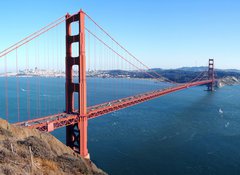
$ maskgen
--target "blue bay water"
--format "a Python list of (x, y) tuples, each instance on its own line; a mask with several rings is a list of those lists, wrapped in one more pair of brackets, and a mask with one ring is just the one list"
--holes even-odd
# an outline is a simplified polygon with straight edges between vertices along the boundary
[[(237, 175), (240, 173), (240, 86), (226, 86), (212, 93), (204, 91), (207, 87), (201, 86), (188, 89), (161, 97), (156, 99), (91, 120), (89, 122), (88, 133), (88, 144), (91, 160), (101, 168), (110, 174), (117, 175), (144, 175), (148, 174), (153, 175), (169, 174), (196, 175), (204, 175), (209, 174), (224, 175), (228, 174)], [(31, 102), (31, 113), (32, 117), (38, 117), (38, 115), (46, 115), (64, 110), (64, 78), (30, 78), (27, 83), (26, 78), (20, 78), (20, 106), (24, 107), (27, 100), (26, 94), (27, 84), (32, 84), (29, 94)], [(166, 84), (155, 83), (151, 81), (135, 80), (131, 80), (132, 84), (129, 86), (129, 80), (122, 80), (121, 86), (115, 87), (115, 79), (90, 79), (88, 82), (88, 104), (91, 105), (134, 94), (167, 86)], [(12, 108), (9, 111), (9, 121), (14, 122), (17, 116), (16, 107), (16, 80), (13, 78), (8, 78), (8, 84), (9, 88), (8, 93), (9, 98), (8, 102)], [(0, 116), (5, 116), (5, 89), (6, 82), (4, 78), (0, 78), (0, 95), (1, 99), (0, 104), (1, 109)], [(51, 133), (63, 142), (65, 142), (65, 129), (63, 128)], [(27, 108), (20, 109), (21, 117), (27, 119)], [(41, 112), (35, 109), (41, 105)], [(41, 97), (38, 103), (37, 97)], [(39, 81), (38, 86), (34, 85)], [(223, 113), (218, 110), (222, 109)], [(48, 106), (46, 109), (44, 105)]]

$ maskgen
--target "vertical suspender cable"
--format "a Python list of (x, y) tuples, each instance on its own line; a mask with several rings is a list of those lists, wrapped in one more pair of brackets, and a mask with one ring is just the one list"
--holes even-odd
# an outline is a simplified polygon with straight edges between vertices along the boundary
[[(96, 74), (96, 38), (94, 38), (94, 74)], [(94, 86), (93, 89), (93, 95), (94, 93), (93, 97), (94, 101), (94, 106), (96, 103), (96, 99), (95, 101), (96, 95), (96, 78), (97, 78), (95, 75), (93, 85)]]
[[(56, 69), (56, 73), (59, 74), (59, 30), (57, 27), (56, 32), (56, 62), (57, 64)], [(60, 101), (60, 95), (59, 94), (61, 93), (58, 93), (57, 96), (57, 112), (60, 112), (60, 108), (61, 102), (60, 104), (61, 99)]]
[(20, 104), (19, 89), (19, 81), (18, 72), (19, 74), (18, 65), (18, 51), (16, 48), (16, 86), (17, 100), (17, 111), (18, 123), (20, 120)]
[(35, 43), (35, 50), (34, 48), (35, 54), (35, 67), (34, 72), (36, 77), (35, 80), (35, 89), (36, 87), (35, 92), (35, 99), (36, 97), (35, 105), (36, 117), (39, 117), (38, 108), (38, 87), (37, 80), (38, 82), (37, 78), (38, 80), (37, 73), (37, 53), (38, 55), (37, 50), (37, 48), (36, 39), (34, 43)]
[[(55, 51), (54, 42), (55, 40), (54, 31), (53, 29), (52, 34), (50, 33), (52, 37), (51, 47), (53, 48), (51, 49), (52, 55), (52, 59), (51, 57), (52, 61), (52, 78), (53, 80), (51, 84), (52, 86), (51, 90), (53, 93), (52, 99), (53, 98), (51, 102), (55, 100), (53, 99), (56, 99), (56, 94), (58, 93), (55, 93), (56, 91), (55, 87), (56, 79), (54, 74), (55, 70), (55, 59), (54, 61), (55, 57)], [(56, 103), (54, 102), (50, 104), (52, 105), (50, 106), (54, 106), (53, 107), (52, 111), (55, 112), (56, 107)]]
[[(47, 115), (47, 94), (46, 87), (47, 81), (46, 83), (46, 78), (43, 78), (43, 89), (44, 97), (43, 95), (44, 100), (43, 98), (44, 102), (44, 115)], [(44, 42), (44, 47), (43, 45), (44, 49), (44, 55), (43, 53), (44, 59), (43, 58), (44, 62), (44, 63), (43, 67), (44, 65), (44, 69), (46, 72), (47, 68), (47, 54), (46, 50), (47, 50), (46, 46), (47, 48), (46, 43), (46, 38), (45, 40), (46, 36), (45, 35)]]
[(40, 64), (41, 66), (40, 61), (40, 54), (39, 49), (40, 45), (38, 41), (37, 46), (37, 64), (39, 65), (38, 70), (38, 75), (39, 73), (38, 78), (38, 83), (37, 81), (38, 85), (38, 111), (39, 109), (38, 113), (40, 117), (41, 115), (41, 102), (40, 89), (41, 91), (40, 86), (41, 88), (40, 84), (40, 80), (41, 76), (39, 70), (41, 69)]
[[(29, 77), (25, 77), (27, 78), (27, 105), (28, 119), (30, 119), (31, 112), (30, 111), (30, 82)], [(29, 68), (29, 56), (28, 53), (29, 55), (28, 50), (28, 44), (26, 44), (26, 70), (28, 74), (30, 73)]]
[[(86, 50), (87, 53), (86, 58), (86, 77), (88, 80), (87, 76), (88, 77), (90, 69), (90, 36), (88, 33), (87, 37)], [(87, 106), (88, 106), (91, 99), (90, 100), (87, 92), (87, 100), (88, 98), (87, 103), (88, 103)], [(88, 82), (86, 79), (87, 84)], [(87, 85), (88, 88), (88, 83)]]
[[(50, 61), (49, 52), (50, 48), (49, 50), (50, 45), (49, 36), (48, 34), (47, 41), (47, 73), (49, 74), (50, 73), (49, 68), (50, 70), (49, 64), (50, 66)], [(50, 98), (49, 87), (50, 89), (49, 85), (50, 87), (49, 83), (51, 82), (47, 82), (46, 84), (47, 94), (48, 92), (47, 99), (47, 111), (49, 116), (50, 112), (50, 108), (49, 110), (50, 106)], [(48, 79), (47, 81), (49, 81)]]
[(5, 106), (6, 118), (7, 122), (9, 120), (8, 117), (8, 75), (7, 60), (7, 56), (4, 57), (5, 72)]

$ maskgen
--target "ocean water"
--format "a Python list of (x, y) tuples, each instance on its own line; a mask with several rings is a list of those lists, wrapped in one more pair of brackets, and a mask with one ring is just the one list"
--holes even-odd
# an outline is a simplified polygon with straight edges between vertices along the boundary
[[(200, 86), (173, 93), (141, 104), (106, 115), (89, 121), (88, 134), (88, 144), (91, 160), (99, 167), (110, 174), (115, 175), (162, 175), (168, 175), (172, 174), (185, 175), (224, 175), (228, 174), (235, 175), (240, 175), (240, 105), (239, 101), (240, 95), (240, 86), (228, 86), (218, 89), (214, 92), (207, 92), (205, 86)], [(164, 87), (169, 85), (149, 81), (137, 80), (132, 80), (133, 84), (129, 86), (129, 80), (122, 80), (122, 87), (117, 89), (113, 84), (118, 80), (110, 79), (97, 79), (88, 81), (88, 91), (89, 105), (137, 93)], [(31, 87), (30, 98), (32, 101), (31, 114), (36, 116), (44, 114), (53, 113), (64, 109), (64, 79), (35, 79), (33, 78), (27, 83), (40, 82), (36, 88)], [(14, 78), (8, 79), (8, 87), (15, 87), (7, 91), (10, 97), (8, 102), (13, 109), (9, 109), (9, 115), (8, 119), (12, 122), (16, 121), (16, 106), (16, 99), (13, 94), (16, 94), (16, 82)], [(6, 83), (5, 79), (0, 79), (0, 95), (1, 99), (0, 104), (1, 111), (0, 116), (5, 116), (5, 107), (6, 103), (5, 98), (6, 93), (4, 90)], [(21, 78), (20, 81), (22, 99), (26, 102), (26, 82), (26, 78)], [(63, 142), (65, 142), (65, 129), (63, 128), (51, 133)], [(20, 113), (27, 118), (27, 114), (26, 109), (21, 109)], [(55, 104), (45, 109), (44, 106), (45, 102)], [(40, 102), (36, 102), (37, 96), (42, 96)], [(48, 87), (44, 89), (44, 84), (55, 84)], [(41, 105), (41, 112), (35, 109)], [(48, 101), (46, 96), (51, 96)], [(90, 87), (92, 86), (94, 81), (95, 87)]]

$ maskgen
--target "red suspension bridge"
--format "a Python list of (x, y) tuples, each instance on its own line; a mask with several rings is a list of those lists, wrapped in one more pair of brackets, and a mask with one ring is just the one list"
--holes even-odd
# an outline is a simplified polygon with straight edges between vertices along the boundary
[[(89, 16), (85, 12), (81, 11), (73, 15), (68, 14), (60, 18), (1, 52), (0, 53), (0, 78), (4, 83), (5, 91), (2, 92), (2, 97), (5, 104), (1, 104), (1, 111), (5, 111), (6, 119), (11, 121), (10, 117), (14, 117), (15, 125), (37, 129), (44, 132), (49, 132), (62, 127), (66, 127), (66, 144), (85, 158), (89, 157), (87, 142), (87, 136), (88, 120), (94, 118), (102, 116), (109, 113), (145, 102), (162, 96), (168, 94), (195, 86), (207, 85), (209, 91), (213, 91), (214, 81), (214, 59), (209, 59), (208, 70), (201, 72), (194, 78), (188, 82), (184, 83), (177, 83), (169, 80), (143, 63), (126, 49)], [(144, 92), (138, 92), (133, 84), (127, 87), (133, 94), (121, 97), (121, 88), (125, 88), (120, 82), (127, 80), (130, 84), (136, 73), (140, 74), (146, 79), (152, 79), (165, 82), (170, 86), (164, 88), (160, 87)], [(97, 95), (93, 95), (98, 86), (104, 87), (109, 85), (105, 83), (100, 84), (96, 81), (101, 78), (109, 78), (116, 79), (115, 84), (110, 90), (114, 92), (114, 99), (99, 102), (94, 101), (89, 103), (89, 99), (96, 99)], [(64, 83), (49, 78), (65, 77), (65, 100), (65, 111), (55, 103), (61, 101), (59, 86), (59, 82)], [(107, 70), (119, 73), (111, 76)], [(48, 106), (54, 106), (54, 113), (51, 113), (51, 108)], [(51, 98), (51, 93), (57, 95)], [(133, 74), (130, 79), (129, 74)], [(10, 103), (12, 99), (15, 103)], [(109, 91), (109, 87), (105, 88)], [(10, 113), (14, 110), (14, 114)]]

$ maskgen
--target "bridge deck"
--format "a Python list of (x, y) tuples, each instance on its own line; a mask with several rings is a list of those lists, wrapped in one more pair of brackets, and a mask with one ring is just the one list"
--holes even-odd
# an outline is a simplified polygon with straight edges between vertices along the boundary
[[(196, 86), (207, 84), (212, 82), (212, 80), (207, 80), (203, 81), (200, 81), (191, 83), (183, 84), (178, 85), (173, 87), (157, 90), (128, 97), (93, 106), (87, 108), (87, 115), (89, 119), (95, 118), (115, 111), (135, 105), (152, 99), (157, 98), (164, 95), (181, 90), (191, 87)], [(15, 125), (28, 127), (37, 129), (41, 131), (50, 132), (58, 128), (73, 124), (78, 122), (80, 116), (76, 113), (71, 114), (61, 113), (53, 115), (22, 122), (16, 123)]]

